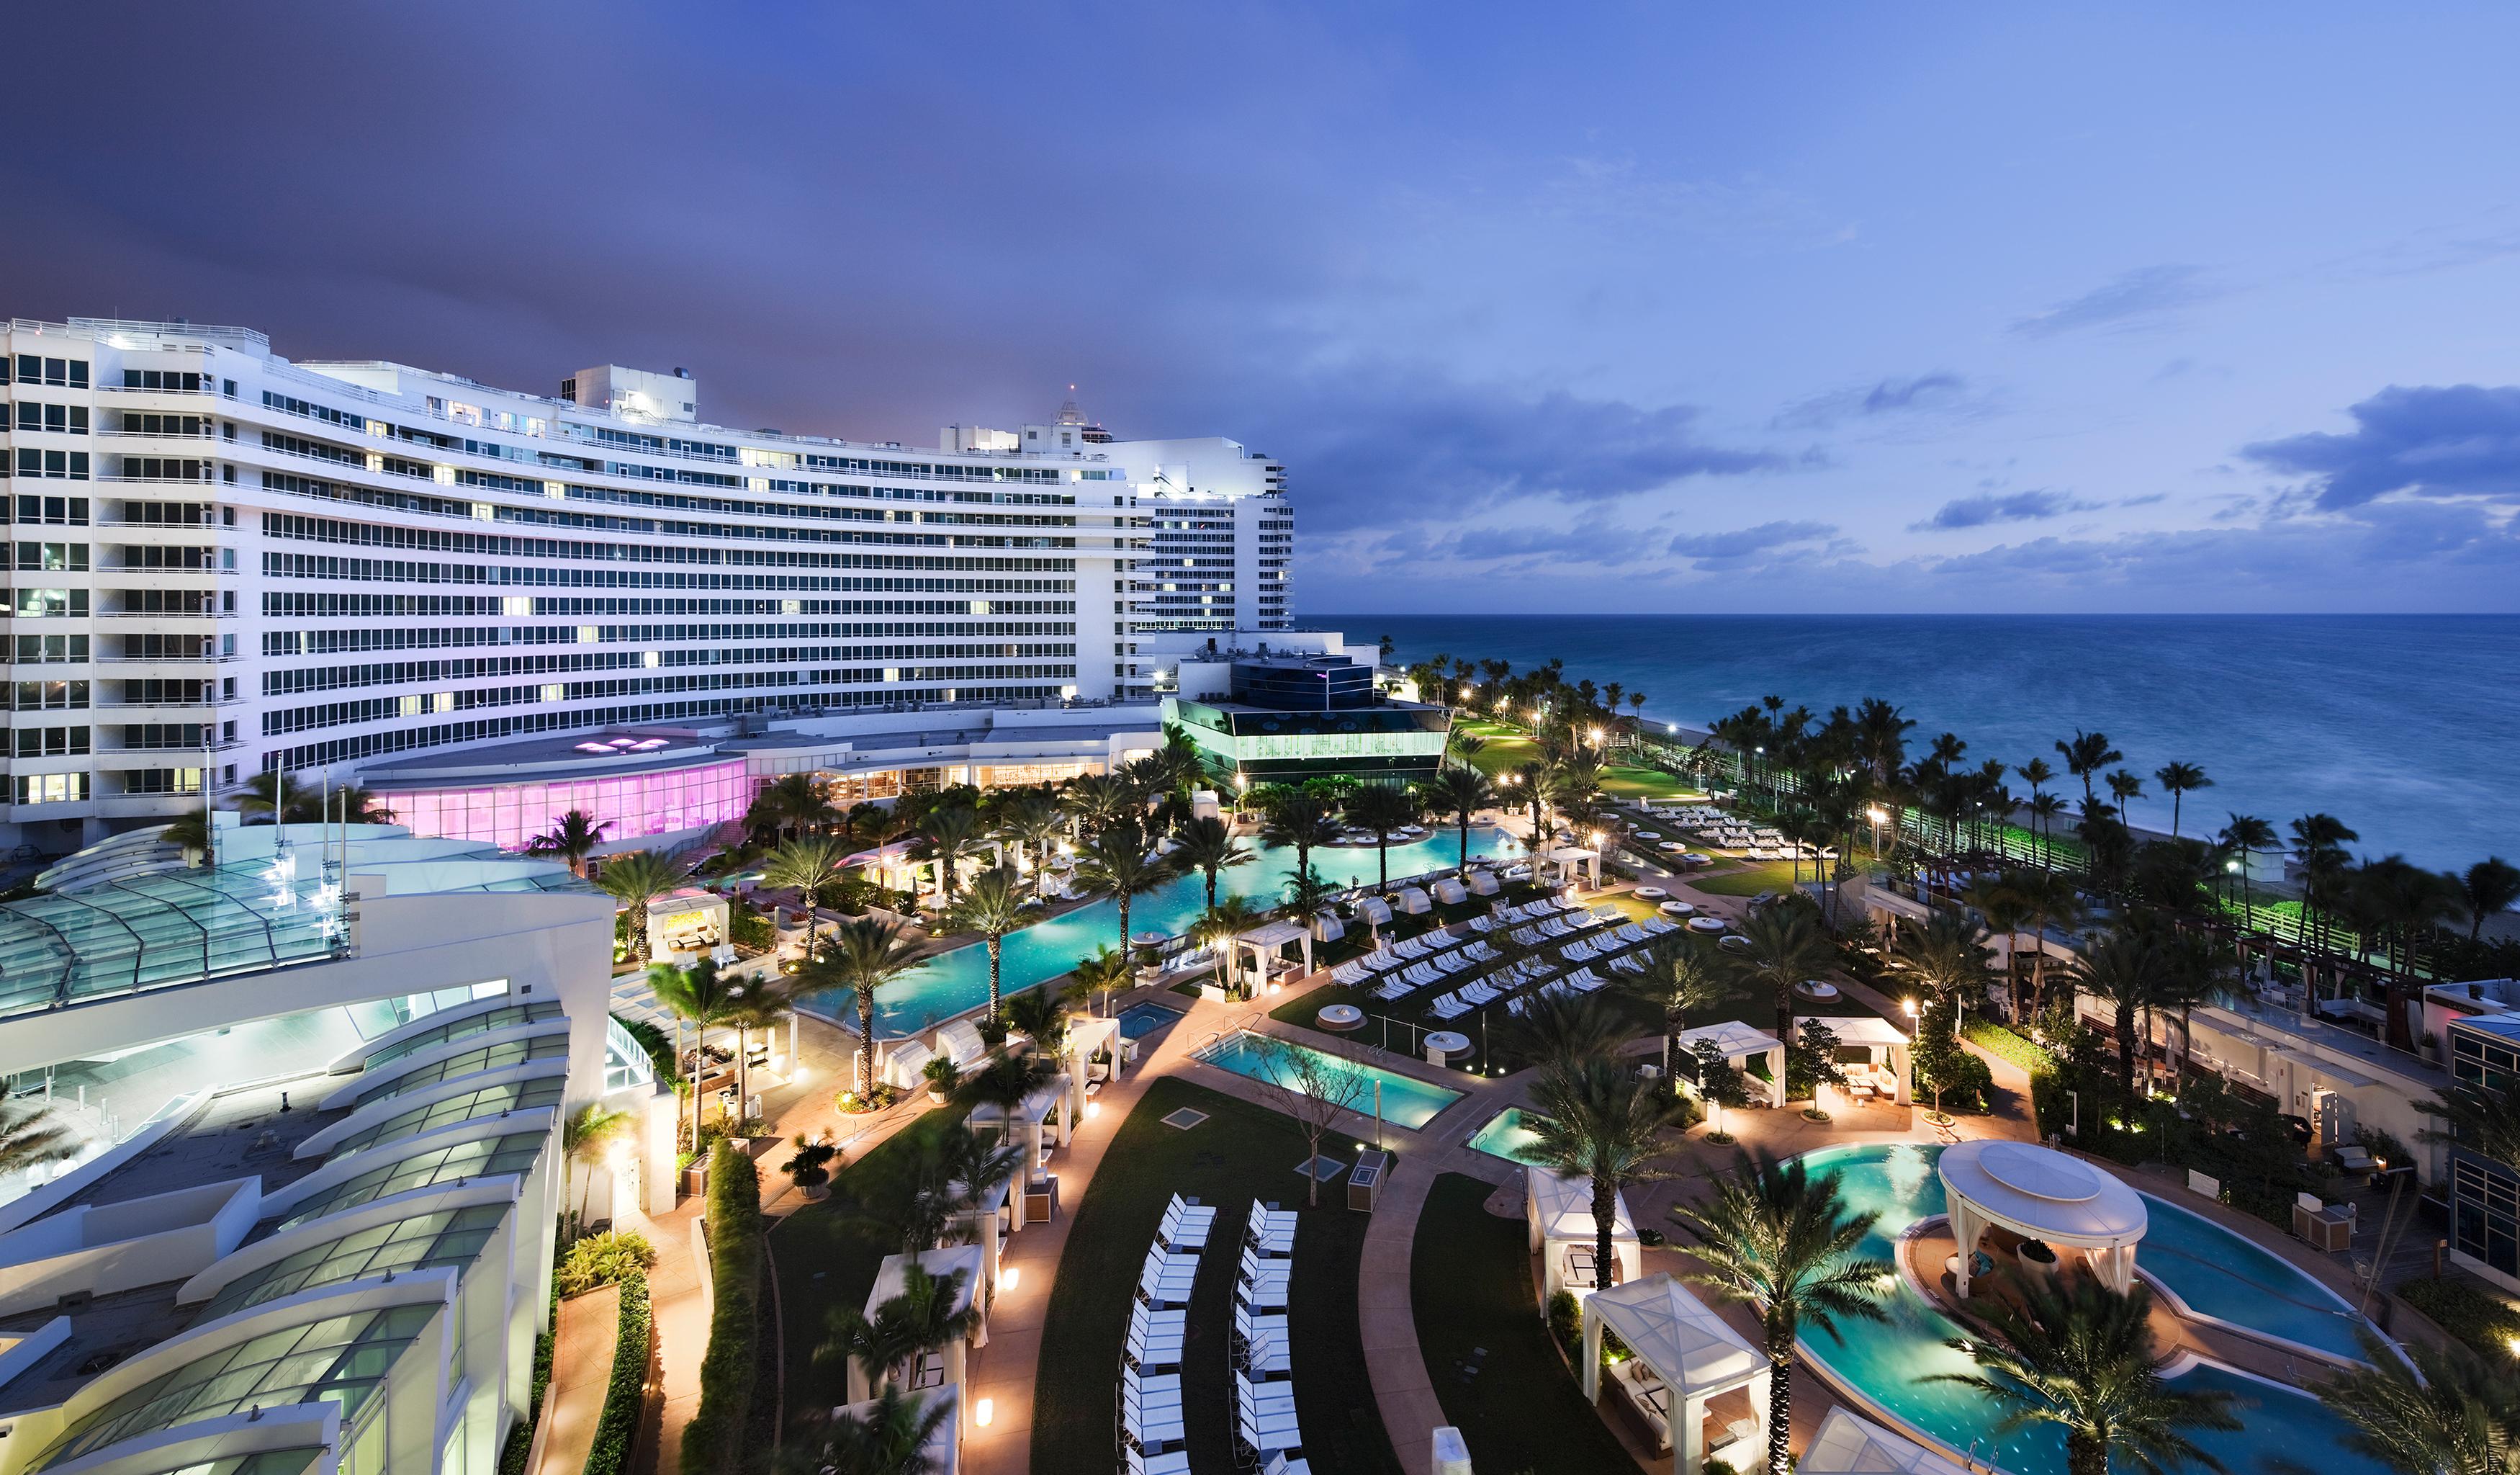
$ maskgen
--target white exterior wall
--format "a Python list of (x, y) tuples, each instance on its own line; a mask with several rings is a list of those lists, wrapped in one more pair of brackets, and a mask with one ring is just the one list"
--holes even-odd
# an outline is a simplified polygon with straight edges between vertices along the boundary
[[(1224, 627), (1282, 624), (1287, 528), (1282, 469), (1222, 439), (946, 452), (724, 429), (622, 414), (380, 362), (292, 366), (248, 330), (95, 322), (45, 325), (16, 320), (0, 342), (37, 362), (36, 384), (0, 384), (11, 410), (0, 443), (11, 471), (31, 451), (35, 474), (9, 478), (13, 589), (0, 636), (15, 707), (0, 777), (0, 842), (58, 852), (201, 805), (201, 779), (223, 792), (271, 767), (346, 779), (382, 758), (620, 724), (931, 701), (1098, 700), (1131, 692), (1129, 640), (1144, 620), (1131, 567), (1148, 487), (1184, 485), (1230, 514), (1210, 580), (1252, 602), (1222, 618)], [(578, 395), (698, 392), (693, 381), (608, 366), (578, 375)], [(78, 412), (85, 430), (17, 429), (17, 403)], [(44, 362), (84, 364), (82, 386), (41, 384)], [(159, 388), (125, 388), (125, 373), (160, 376)]]

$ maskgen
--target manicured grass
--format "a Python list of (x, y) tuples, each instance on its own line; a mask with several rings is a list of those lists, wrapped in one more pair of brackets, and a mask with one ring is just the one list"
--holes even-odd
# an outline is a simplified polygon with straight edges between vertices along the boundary
[[(1115, 1404), (1122, 1345), (1138, 1274), (1171, 1195), (1177, 1191), (1220, 1208), (1191, 1302), (1182, 1377), (1189, 1452), (1195, 1475), (1229, 1475), (1233, 1468), (1233, 1387), (1228, 1358), (1232, 1290), (1249, 1205), (1255, 1198), (1301, 1211), (1288, 1307), (1295, 1399), (1313, 1470), (1398, 1475), (1402, 1467), (1381, 1425), (1363, 1359), (1357, 1301), (1358, 1264), (1370, 1217), (1345, 1209), (1344, 1180), (1324, 1186), (1322, 1207), (1306, 1209), (1303, 1180), (1293, 1170), (1306, 1150), (1291, 1122), (1257, 1106), (1169, 1077), (1153, 1082), (1121, 1127), (1075, 1214), (1047, 1309), (1036, 1389), (1030, 1464), (1036, 1472), (1105, 1471), (1115, 1467)], [(1186, 1132), (1158, 1119), (1187, 1105), (1210, 1117)], [(1324, 1154), (1353, 1160), (1358, 1143), (1335, 1133), (1324, 1142)]]
[[(1795, 886), (1795, 867), (1788, 862), (1748, 862), (1738, 869), (1719, 874), (1688, 877), (1686, 883), (1703, 894), (1732, 897), (1752, 897), (1764, 892), (1791, 893)], [(1806, 880), (1811, 876), (1811, 866), (1806, 862), (1800, 870)]]
[[(862, 1310), (884, 1257), (901, 1249), (892, 1237), (860, 1218), (907, 1190), (907, 1175), (922, 1141), (935, 1137), (963, 1119), (967, 1107), (951, 1106), (931, 1109), (834, 1176), (827, 1199), (805, 1204), (777, 1222), (768, 1236), (780, 1297), (787, 1408), (791, 1419), (846, 1402), (846, 1374), (843, 1366), (816, 1367), (814, 1352), (825, 1339), (830, 1313), (838, 1309)], [(772, 1171), (788, 1154), (783, 1147), (764, 1166)]]
[(1463, 1175), (1444, 1174), (1434, 1181), (1417, 1228), (1411, 1272), (1414, 1316), (1422, 1356), (1448, 1420), (1460, 1427), (1475, 1467), (1479, 1469), (1546, 1475), (1588, 1475), (1634, 1469), (1634, 1460), (1600, 1417), (1586, 1405), (1572, 1371), (1552, 1343), (1537, 1304), (1523, 1222), (1488, 1215), (1482, 1207), (1494, 1185)]

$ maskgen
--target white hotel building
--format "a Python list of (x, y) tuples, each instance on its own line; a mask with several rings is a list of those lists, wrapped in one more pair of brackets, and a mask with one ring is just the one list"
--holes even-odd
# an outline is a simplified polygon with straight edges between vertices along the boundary
[[(1073, 412), (1012, 432), (948, 426), (936, 450), (721, 428), (702, 422), (694, 379), (606, 366), (580, 372), (549, 398), (386, 362), (289, 362), (250, 329), (76, 319), (7, 324), (4, 456), (14, 570), (6, 610), (10, 709), (0, 843), (56, 853), (180, 812), (271, 768), (428, 796), (431, 814), (509, 812), (442, 833), (506, 843), (604, 781), (622, 809), (673, 809), (673, 824), (622, 840), (695, 831), (733, 815), (759, 778), (878, 751), (900, 756), (867, 785), (1068, 776), (1145, 746), (1185, 652), (1287, 630), (1292, 519), (1282, 467), (1229, 439), (1118, 440)], [(532, 793), (483, 797), (509, 767), (539, 772)]]

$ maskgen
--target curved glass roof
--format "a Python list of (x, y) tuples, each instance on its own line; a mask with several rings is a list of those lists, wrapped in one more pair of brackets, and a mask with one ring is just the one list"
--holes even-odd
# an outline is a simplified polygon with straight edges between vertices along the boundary
[(509, 1111), (555, 1105), (562, 1100), (565, 1085), (564, 1076), (553, 1075), (521, 1081), (505, 1082), (418, 1106), (336, 1142), (327, 1158), (335, 1158), (361, 1148), (413, 1135), (457, 1122), (500, 1115)]
[(549, 1137), (548, 1129), (490, 1138), (477, 1138), (440, 1148), (423, 1150), (350, 1177), (296, 1207), (277, 1227), (283, 1230), (338, 1211), (407, 1190), (454, 1182), (473, 1177), (527, 1172)]
[(570, 1045), (569, 1035), (563, 1030), (522, 1038), (511, 1038), (490, 1043), (398, 1075), (387, 1075), (371, 1086), (362, 1086), (352, 1098), (354, 1106), (408, 1092), (472, 1074), (504, 1068), (526, 1060), (567, 1055)]
[(368, 1071), (465, 1036), (487, 1033), (516, 1025), (541, 1022), (563, 1013), (558, 999), (544, 999), (494, 1008), (416, 1033), (367, 1056), (361, 1068)]
[(142, 1434), (261, 1407), (324, 1401), (338, 1404), (345, 1426), (380, 1389), (394, 1360), (420, 1334), (440, 1307), (427, 1304), (349, 1314), (270, 1331), (173, 1367), (120, 1395), (71, 1426), (36, 1463), (45, 1469)]
[(204, 1462), (193, 1462), (148, 1473), (152, 1475), (302, 1475), (329, 1452), (324, 1446), (228, 1456)]
[(440, 1211), (365, 1228), (313, 1244), (230, 1281), (208, 1304), (202, 1316), (204, 1322), (312, 1287), (435, 1266), (468, 1267), (496, 1231), (512, 1205), (500, 1203)]

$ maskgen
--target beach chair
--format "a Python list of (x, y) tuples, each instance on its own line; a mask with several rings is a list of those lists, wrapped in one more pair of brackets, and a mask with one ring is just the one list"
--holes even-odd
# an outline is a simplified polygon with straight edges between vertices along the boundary
[(1427, 1010), (1430, 1016), (1442, 1022), (1450, 1022), (1468, 1012), (1473, 1006), (1464, 1002), (1454, 994), (1448, 993), (1437, 998), (1427, 1005)]
[(1620, 921), (1626, 914), (1615, 904), (1604, 902), (1591, 908), (1590, 915), (1597, 921), (1604, 923), (1614, 923)]
[(1246, 1227), (1250, 1235), (1256, 1243), (1263, 1234), (1282, 1235), (1290, 1243), (1299, 1223), (1300, 1215), (1295, 1211), (1272, 1209), (1255, 1199), (1252, 1204)]
[(1178, 1193), (1174, 1193), (1159, 1226), (1158, 1237), (1164, 1247), (1175, 1252), (1204, 1248), (1216, 1212), (1213, 1206), (1192, 1206)]
[(1176, 1406), (1182, 1403), (1181, 1378), (1179, 1374), (1143, 1374), (1136, 1369), (1124, 1366), (1121, 1370), (1123, 1395), (1157, 1407), (1168, 1403)]
[(1582, 939), (1564, 945), (1559, 954), (1563, 959), (1571, 963), (1587, 962), (1596, 956), (1598, 950), (1594, 942), (1589, 939)]
[(1283, 1374), (1290, 1371), (1291, 1361), (1284, 1338), (1263, 1338), (1257, 1343), (1247, 1344), (1242, 1350), (1237, 1365), (1257, 1373), (1272, 1374)]
[(1287, 1310), (1288, 1284), (1283, 1278), (1254, 1282), (1238, 1281), (1236, 1288), (1236, 1305), (1238, 1310), (1248, 1313), (1283, 1313)]
[(1169, 1444), (1186, 1438), (1182, 1405), (1178, 1404), (1147, 1406), (1124, 1393), (1121, 1402), (1121, 1428), (1128, 1440), (1142, 1449)]
[(1237, 1370), (1235, 1374), (1237, 1400), (1239, 1410), (1258, 1413), (1291, 1413), (1295, 1406), (1295, 1397), (1291, 1382), (1253, 1381), (1245, 1371)]
[(1186, 1451), (1176, 1451), (1150, 1455), (1134, 1449), (1125, 1449), (1124, 1453), (1126, 1475), (1191, 1475), (1191, 1464)]
[(1459, 955), (1471, 962), (1492, 962), (1503, 956), (1490, 943), (1483, 939), (1472, 943)]
[(1159, 1308), (1187, 1304), (1196, 1275), (1198, 1258), (1194, 1256), (1173, 1257), (1158, 1249), (1150, 1252), (1142, 1271), (1139, 1291), (1148, 1305)]
[(1372, 991), (1375, 998), (1388, 1001), (1397, 999), (1415, 991), (1413, 987), (1404, 979), (1394, 977), (1386, 981), (1375, 988)]
[(1234, 1334), (1241, 1345), (1248, 1346), (1261, 1338), (1274, 1338), (1283, 1342), (1287, 1336), (1287, 1317), (1282, 1314), (1256, 1314), (1238, 1306), (1234, 1312)]
[(1679, 924), (1659, 916), (1646, 918), (1641, 925), (1642, 931), (1649, 936), (1657, 936), (1679, 930)]
[(1332, 982), (1342, 986), (1353, 987), (1361, 984), (1368, 975), (1368, 970), (1364, 967), (1361, 958), (1340, 964), (1331, 971)]
[(1631, 952), (1612, 959), (1609, 966), (1615, 971), (1641, 977), (1646, 972), (1647, 964), (1642, 954)]
[(1139, 1368), (1177, 1368), (1182, 1364), (1185, 1333), (1179, 1329), (1165, 1332), (1143, 1329), (1133, 1326), (1127, 1335), (1124, 1350), (1128, 1363)]

